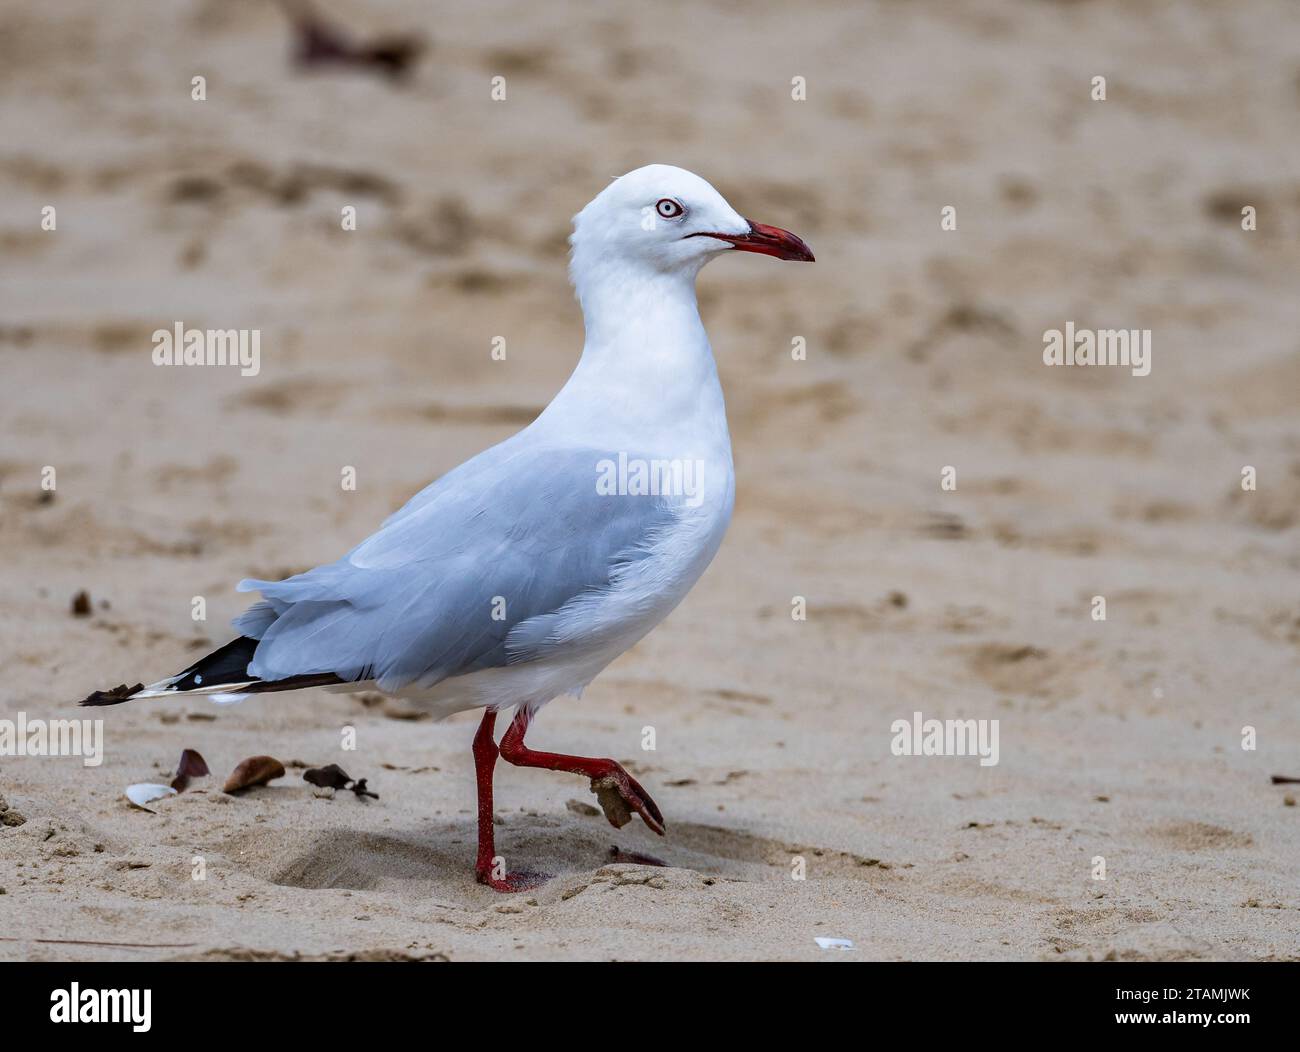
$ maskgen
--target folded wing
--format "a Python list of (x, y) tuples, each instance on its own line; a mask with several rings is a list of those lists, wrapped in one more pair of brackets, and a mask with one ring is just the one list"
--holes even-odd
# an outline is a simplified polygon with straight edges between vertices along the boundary
[[(260, 590), (265, 597), (234, 622), (236, 629), (259, 641), (248, 672), (266, 681), (329, 672), (349, 681), (374, 679), (383, 690), (425, 689), (448, 677), (530, 659), (538, 654), (537, 637), (547, 617), (574, 601), (587, 602), (650, 552), (651, 546), (676, 519), (676, 502), (659, 496), (608, 495), (598, 491), (599, 464), (612, 454), (590, 449), (512, 449), (507, 445), (488, 451), (429, 486), (342, 559), (279, 582), (244, 580), (239, 590)], [(508, 641), (515, 630), (530, 645), (514, 647)]]

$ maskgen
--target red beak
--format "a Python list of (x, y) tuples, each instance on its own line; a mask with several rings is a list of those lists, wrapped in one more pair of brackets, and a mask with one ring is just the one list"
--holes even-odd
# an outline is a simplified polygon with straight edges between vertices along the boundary
[(812, 251), (804, 241), (794, 234), (784, 229), (755, 222), (749, 221), (750, 233), (739, 235), (716, 233), (698, 233), (687, 236), (706, 236), (731, 243), (739, 250), (769, 255), (783, 260), (814, 262), (815, 258)]

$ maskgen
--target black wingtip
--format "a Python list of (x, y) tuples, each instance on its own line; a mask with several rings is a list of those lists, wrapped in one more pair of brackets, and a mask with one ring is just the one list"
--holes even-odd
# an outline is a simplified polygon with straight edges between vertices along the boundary
[(125, 702), (144, 689), (144, 683), (139, 683), (132, 687), (122, 684), (107, 691), (95, 691), (79, 703), (82, 707), (96, 707), (120, 704)]

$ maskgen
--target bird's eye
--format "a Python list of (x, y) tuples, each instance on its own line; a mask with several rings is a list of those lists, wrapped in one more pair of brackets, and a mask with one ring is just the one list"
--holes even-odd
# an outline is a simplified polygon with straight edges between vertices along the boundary
[(656, 207), (657, 214), (662, 218), (667, 219), (675, 219), (684, 215), (685, 209), (678, 201), (668, 198), (658, 200)]

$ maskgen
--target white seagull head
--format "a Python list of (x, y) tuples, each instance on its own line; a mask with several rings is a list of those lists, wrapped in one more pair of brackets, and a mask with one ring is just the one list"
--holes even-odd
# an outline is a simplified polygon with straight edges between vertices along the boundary
[(651, 164), (616, 178), (574, 218), (571, 273), (579, 289), (592, 269), (614, 266), (694, 276), (705, 263), (719, 254), (736, 250), (755, 252), (786, 260), (814, 261), (813, 253), (801, 239), (786, 230), (751, 221), (737, 213), (713, 186), (695, 174), (671, 165)]

